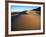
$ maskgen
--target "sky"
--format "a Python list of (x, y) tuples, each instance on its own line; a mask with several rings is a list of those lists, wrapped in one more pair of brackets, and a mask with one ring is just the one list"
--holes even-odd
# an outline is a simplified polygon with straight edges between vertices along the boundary
[(23, 6), (11, 5), (11, 12), (19, 12), (27, 10), (30, 10), (38, 8), (38, 6)]

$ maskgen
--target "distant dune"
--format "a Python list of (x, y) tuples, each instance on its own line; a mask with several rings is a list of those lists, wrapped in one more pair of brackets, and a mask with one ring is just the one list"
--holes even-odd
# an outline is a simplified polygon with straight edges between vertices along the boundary
[(31, 10), (27, 10), (20, 12), (11, 12), (11, 15), (20, 14), (36, 14), (41, 15), (41, 8), (39, 7), (36, 9)]

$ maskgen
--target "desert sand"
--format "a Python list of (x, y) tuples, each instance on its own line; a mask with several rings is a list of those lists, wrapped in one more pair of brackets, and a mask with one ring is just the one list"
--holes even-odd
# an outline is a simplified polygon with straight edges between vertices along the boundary
[[(39, 30), (40, 28), (40, 19), (41, 17), (40, 16), (30, 15), (18, 15), (17, 17), (15, 16), (11, 16), (15, 19), (14, 20), (12, 23), (12, 29), (13, 31), (18, 30)], [(14, 18), (15, 17), (17, 18)]]

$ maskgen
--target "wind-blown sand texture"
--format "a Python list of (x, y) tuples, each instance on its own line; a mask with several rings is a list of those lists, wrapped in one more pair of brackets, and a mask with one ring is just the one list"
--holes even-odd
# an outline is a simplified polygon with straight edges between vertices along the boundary
[(39, 30), (40, 28), (41, 22), (40, 24), (41, 16), (39, 15), (33, 15), (37, 13), (34, 12), (34, 14), (26, 14), (28, 15), (24, 14), (22, 14), (18, 15), (20, 14), (12, 16), (11, 17), (11, 21), (12, 19), (11, 24), (11, 29), (12, 31), (21, 30)]

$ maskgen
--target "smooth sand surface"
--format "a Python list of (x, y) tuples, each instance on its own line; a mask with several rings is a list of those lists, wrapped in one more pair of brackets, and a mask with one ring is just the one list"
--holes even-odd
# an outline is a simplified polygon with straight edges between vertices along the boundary
[[(11, 27), (14, 32), (15, 30), (39, 30), (40, 29), (40, 24), (42, 24), (40, 23), (41, 17), (40, 16), (35, 16), (35, 15), (19, 15), (17, 17), (16, 16), (12, 16), (13, 19), (12, 19), (12, 26)], [(13, 17), (14, 17), (14, 18)], [(14, 20), (14, 21), (13, 20)]]

